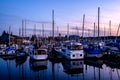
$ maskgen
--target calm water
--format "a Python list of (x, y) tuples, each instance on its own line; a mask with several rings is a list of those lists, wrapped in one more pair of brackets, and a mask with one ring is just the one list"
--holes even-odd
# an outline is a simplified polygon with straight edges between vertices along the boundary
[(10, 60), (6, 60), (2, 58), (0, 58), (0, 80), (120, 80), (120, 69), (114, 68), (109, 67), (111, 66), (106, 66), (106, 64), (101, 64), (104, 62), (100, 61), (95, 61), (97, 62), (91, 61), (87, 62), (82, 60), (76, 61), (60, 60), (62, 61), (58, 62), (60, 61), (52, 62), (48, 60), (46, 61), (42, 61), (36, 62), (30, 61), (29, 57), (25, 58), (27, 59), (22, 60), (18, 60), (14, 59)]

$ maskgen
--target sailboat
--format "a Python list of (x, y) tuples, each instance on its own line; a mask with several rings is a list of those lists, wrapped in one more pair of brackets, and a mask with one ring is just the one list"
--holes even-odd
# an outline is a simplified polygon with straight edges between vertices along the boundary
[[(99, 21), (100, 11), (100, 7), (98, 7), (98, 41), (94, 42), (95, 41), (88, 43), (87, 47), (84, 47), (84, 52), (86, 53), (85, 57), (88, 59), (89, 58), (101, 58), (102, 56), (102, 52), (100, 48), (102, 46), (98, 43), (100, 43), (99, 40), (100, 40), (99, 35)], [(94, 27), (95, 27), (95, 26), (94, 25)]]
[(80, 59), (84, 59), (84, 55), (83, 48), (82, 44), (77, 42), (65, 42), (63, 45), (61, 50), (59, 50), (59, 54), (65, 58), (69, 60), (75, 60)]
[(45, 45), (41, 45), (41, 47), (37, 49), (35, 49), (33, 53), (30, 54), (30, 59), (35, 60), (47, 60), (48, 56), (47, 51), (47, 47)]

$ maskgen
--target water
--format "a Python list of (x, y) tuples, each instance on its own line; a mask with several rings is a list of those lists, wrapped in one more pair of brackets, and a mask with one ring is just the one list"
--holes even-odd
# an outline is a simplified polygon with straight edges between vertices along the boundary
[[(97, 62), (91, 61), (87, 62), (82, 60), (74, 61), (62, 60), (57, 62), (53, 62), (49, 61), (50, 60), (36, 62), (30, 61), (29, 57), (25, 58), (27, 59), (22, 60), (18, 60), (14, 59), (10, 60), (6, 60), (2, 58), (0, 58), (0, 80), (120, 80), (120, 69), (116, 68), (111, 68), (110, 66), (106, 66), (106, 64), (102, 64), (102, 61), (95, 61)], [(77, 69), (75, 70), (71, 71), (73, 70), (71, 69)]]

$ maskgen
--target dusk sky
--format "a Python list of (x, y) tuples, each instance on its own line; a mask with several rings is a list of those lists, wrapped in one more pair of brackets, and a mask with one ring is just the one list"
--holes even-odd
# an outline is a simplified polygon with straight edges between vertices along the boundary
[[(92, 36), (93, 23), (95, 22), (97, 27), (97, 15), (98, 7), (100, 7), (100, 25), (101, 33), (104, 28), (104, 25), (106, 30), (106, 35), (108, 35), (109, 21), (110, 19), (112, 23), (112, 35), (115, 35), (119, 24), (120, 22), (120, 0), (0, 0), (0, 35), (4, 29), (5, 30), (8, 31), (9, 28), (7, 27), (11, 26), (11, 29), (13, 33), (18, 35), (19, 31), (19, 28), (21, 28), (21, 20), (24, 19), (36, 21), (40, 21), (40, 22), (44, 21), (51, 22), (52, 20), (51, 13), (54, 8), (55, 16), (55, 32), (57, 35), (57, 26), (59, 30), (59, 33), (66, 34), (67, 30), (67, 24), (71, 25), (70, 26), (70, 32), (74, 34), (74, 32), (73, 28), (77, 26), (80, 30), (82, 26), (83, 13), (84, 15), (85, 13), (85, 29), (89, 29), (91, 30), (91, 34)], [(28, 21), (26, 25), (28, 30), (33, 29), (33, 28), (35, 24), (37, 29), (42, 29), (42, 27), (40, 23), (35, 23)], [(49, 35), (52, 33), (48, 30), (51, 30), (52, 28), (50, 23), (46, 24), (45, 25), (45, 31), (48, 31), (44, 33), (47, 35)], [(30, 31), (27, 31), (28, 36), (29, 35), (31, 34), (32, 36), (32, 31), (30, 34)], [(102, 36), (102, 33), (101, 34)]]

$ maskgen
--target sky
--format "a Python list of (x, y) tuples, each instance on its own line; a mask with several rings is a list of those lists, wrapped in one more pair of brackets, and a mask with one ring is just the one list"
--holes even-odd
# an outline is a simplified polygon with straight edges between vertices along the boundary
[[(83, 14), (85, 14), (85, 30), (86, 30), (84, 35), (87, 36), (89, 35), (87, 30), (90, 29), (90, 33), (91, 37), (93, 35), (93, 31), (94, 23), (95, 22), (97, 27), (98, 6), (99, 8), (100, 6), (100, 28), (101, 32), (100, 35), (103, 35), (104, 27), (107, 35), (108, 35), (109, 27), (109, 22), (111, 19), (111, 25), (112, 35), (116, 35), (120, 19), (120, 0), (0, 0), (0, 35), (4, 29), (5, 30), (8, 31), (10, 25), (12, 33), (18, 35), (19, 33), (19, 28), (21, 28), (22, 24), (21, 25), (22, 20), (27, 20), (26, 24), (27, 32), (26, 30), (27, 35), (32, 35), (33, 33), (34, 26), (36, 26), (37, 32), (38, 30), (37, 34), (42, 35), (42, 23), (36, 23), (39, 22), (49, 22), (44, 24), (44, 29), (45, 33), (43, 33), (47, 36), (51, 35), (52, 25), (51, 26), (52, 16), (52, 10), (54, 10), (55, 14), (55, 33), (56, 35), (59, 33), (63, 34), (64, 36), (67, 32), (67, 25), (68, 23), (70, 27), (70, 34), (77, 34), (75, 28), (76, 27), (80, 28), (79, 29), (83, 28), (82, 27)], [(79, 31), (79, 35), (81, 35), (81, 31), (80, 29)], [(31, 20), (33, 21), (30, 21)], [(35, 22), (36, 21), (38, 22)]]

